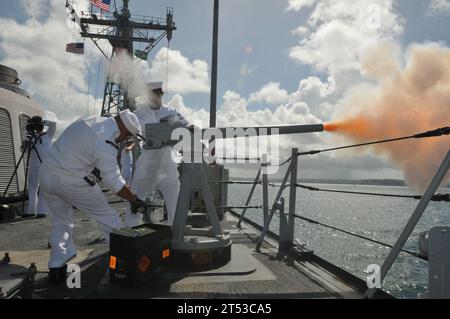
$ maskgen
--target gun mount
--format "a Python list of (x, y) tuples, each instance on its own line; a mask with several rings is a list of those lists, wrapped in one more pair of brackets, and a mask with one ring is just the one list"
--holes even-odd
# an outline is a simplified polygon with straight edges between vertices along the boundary
[[(220, 226), (216, 204), (213, 197), (203, 162), (186, 161), (195, 151), (195, 139), (210, 139), (213, 135), (215, 139), (235, 138), (243, 135), (247, 137), (311, 133), (324, 131), (324, 124), (302, 125), (283, 125), (252, 127), (237, 127), (198, 129), (190, 129), (182, 134), (177, 129), (182, 127), (181, 123), (173, 122), (154, 123), (145, 125), (145, 149), (156, 149), (175, 145), (180, 141), (180, 137), (186, 138), (192, 145), (182, 152), (184, 160), (181, 165), (181, 184), (173, 226), (172, 248), (174, 253), (175, 263), (190, 268), (216, 268), (228, 263), (231, 257), (231, 242), (229, 234), (223, 232)], [(205, 213), (209, 226), (204, 228), (187, 226), (189, 210), (192, 199), (194, 193), (204, 201)]]

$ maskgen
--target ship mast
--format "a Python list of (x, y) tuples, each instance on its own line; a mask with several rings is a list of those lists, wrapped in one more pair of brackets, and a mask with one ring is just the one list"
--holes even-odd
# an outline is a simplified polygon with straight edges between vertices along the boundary
[[(104, 39), (108, 40), (112, 47), (112, 53), (110, 59), (118, 53), (123, 50), (133, 57), (134, 43), (146, 43), (148, 47), (144, 50), (145, 55), (165, 37), (170, 41), (172, 37), (172, 33), (176, 28), (173, 19), (173, 8), (167, 8), (166, 19), (142, 16), (132, 17), (129, 10), (129, 0), (123, 0), (123, 7), (118, 11), (114, 11), (113, 15), (104, 19), (99, 19), (95, 14), (83, 15), (79, 18), (79, 22), (81, 29), (81, 36), (85, 38), (90, 38), (96, 45), (101, 50), (97, 43), (98, 40)], [(116, 114), (120, 111), (126, 109), (134, 110), (135, 106), (133, 100), (128, 99), (126, 89), (119, 84), (114, 82), (108, 77), (105, 84), (101, 116), (107, 116)], [(148, 35), (149, 30), (159, 35), (154, 37)]]

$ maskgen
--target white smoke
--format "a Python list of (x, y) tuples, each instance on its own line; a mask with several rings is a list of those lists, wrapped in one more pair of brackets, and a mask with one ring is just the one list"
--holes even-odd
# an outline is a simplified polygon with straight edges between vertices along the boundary
[(133, 59), (125, 50), (121, 50), (111, 59), (108, 70), (109, 79), (118, 84), (127, 91), (128, 98), (132, 103), (139, 97), (144, 104), (149, 98), (146, 94), (146, 75), (148, 67), (148, 64), (140, 59)]

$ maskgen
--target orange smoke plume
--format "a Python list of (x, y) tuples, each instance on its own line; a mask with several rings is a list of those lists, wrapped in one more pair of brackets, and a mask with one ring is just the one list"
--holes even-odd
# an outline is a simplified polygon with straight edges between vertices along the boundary
[(368, 125), (369, 127), (369, 123), (366, 119), (362, 118), (357, 118), (353, 119), (339, 122), (325, 123), (324, 126), (324, 130), (330, 132), (338, 132), (343, 133), (349, 135), (361, 135), (362, 132), (367, 131)]
[[(353, 89), (339, 105), (338, 117), (346, 119), (325, 124), (325, 131), (339, 133), (357, 143), (361, 143), (375, 140), (407, 136), (445, 126), (450, 126), (450, 49), (435, 45), (423, 45), (411, 48), (406, 66), (402, 70), (399, 66), (393, 70), (386, 70), (384, 74), (375, 65), (390, 58), (377, 55), (365, 60), (366, 70), (378, 70), (375, 75), (379, 83), (377, 87), (360, 87)], [(376, 145), (372, 148), (377, 153), (385, 155), (402, 169), (407, 183), (417, 190), (423, 191), (429, 183), (450, 147), (450, 136), (421, 139)], [(342, 114), (348, 112), (352, 115)], [(447, 182), (450, 174), (446, 178)]]

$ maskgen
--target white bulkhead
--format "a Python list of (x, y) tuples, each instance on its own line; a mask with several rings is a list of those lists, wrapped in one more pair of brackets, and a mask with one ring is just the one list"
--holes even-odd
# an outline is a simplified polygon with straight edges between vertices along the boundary
[[(43, 116), (43, 110), (31, 97), (29, 93), (20, 88), (20, 81), (16, 70), (0, 64), (0, 163), (0, 196), (2, 196), (14, 172), (15, 167), (19, 160), (22, 154), (21, 147), (22, 141), (26, 139), (26, 132), (25, 127), (28, 119), (36, 115)], [(13, 195), (23, 191), (25, 179), (25, 169), (26, 157), (25, 155), (9, 187), (7, 194)]]

